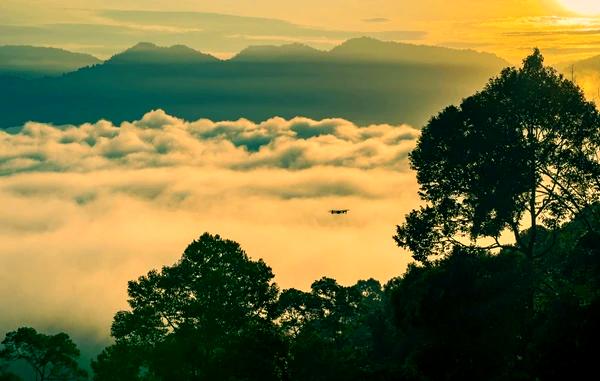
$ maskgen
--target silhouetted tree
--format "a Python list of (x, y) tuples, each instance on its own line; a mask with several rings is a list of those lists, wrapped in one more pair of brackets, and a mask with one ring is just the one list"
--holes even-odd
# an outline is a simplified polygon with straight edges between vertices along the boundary
[(539, 275), (537, 281), (539, 291), (537, 297), (538, 310), (531, 322), (532, 330), (527, 361), (532, 375), (539, 380), (583, 379), (596, 372), (597, 362), (595, 347), (600, 340), (600, 235), (597, 231), (598, 221), (596, 211), (600, 206), (595, 205), (572, 221), (564, 225), (552, 234), (546, 232), (543, 238), (548, 242), (543, 241), (538, 249), (546, 252), (537, 263)]
[[(512, 234), (516, 246), (532, 262), (540, 226), (554, 229), (598, 199), (600, 176), (598, 153), (600, 149), (600, 117), (594, 105), (586, 101), (581, 90), (574, 84), (544, 65), (541, 53), (537, 50), (525, 59), (522, 69), (507, 68), (496, 78), (490, 81), (483, 91), (463, 100), (460, 107), (451, 106), (432, 119), (424, 129), (415, 150), (410, 155), (411, 165), (417, 172), (421, 198), (428, 204), (407, 215), (406, 222), (397, 228), (396, 243), (411, 250), (416, 261), (426, 262), (431, 255), (448, 254), (456, 246), (485, 246), (491, 249), (503, 248), (508, 246), (500, 240), (504, 231)], [(488, 243), (481, 243), (483, 238), (489, 239)]]
[[(400, 342), (405, 354), (401, 359), (401, 378), (408, 380), (455, 380), (474, 379), (497, 380), (549, 380), (584, 379), (595, 371), (596, 363), (594, 346), (600, 339), (599, 318), (600, 306), (600, 235), (596, 232), (598, 224), (596, 209), (599, 205), (593, 205), (554, 231), (539, 229), (535, 251), (536, 277), (532, 280), (528, 272), (530, 262), (524, 254), (510, 247), (495, 254), (486, 250), (469, 248), (457, 245), (451, 254), (422, 266), (412, 265), (404, 276), (393, 280), (387, 287), (391, 293)], [(531, 312), (530, 306), (532, 289), (535, 293), (536, 310)]]
[(312, 284), (310, 293), (293, 289), (285, 290), (279, 300), (279, 323), (290, 340), (288, 366), (290, 380), (385, 380), (387, 376), (388, 357), (394, 342), (394, 331), (392, 323), (386, 310), (385, 295), (380, 283), (372, 279), (360, 282), (350, 287), (341, 286), (333, 278), (322, 278)]
[[(279, 288), (273, 283), (273, 272), (262, 260), (252, 261), (237, 243), (206, 233), (186, 248), (181, 259), (175, 265), (165, 267), (160, 271), (153, 271), (128, 284), (130, 311), (117, 312), (111, 331), (117, 343), (103, 352), (93, 364), (96, 380), (113, 380), (113, 369), (122, 369), (124, 379), (181, 380), (215, 379), (232, 380), (277, 380), (281, 375), (285, 353), (284, 342), (272, 319)], [(129, 363), (122, 358), (132, 359)]]
[(9, 361), (22, 360), (31, 366), (37, 381), (61, 380), (75, 380), (87, 378), (86, 372), (79, 368), (77, 361), (80, 353), (75, 343), (71, 340), (67, 334), (61, 333), (54, 335), (46, 335), (38, 332), (34, 329), (29, 327), (22, 327), (17, 330), (7, 333), (2, 343), (3, 347), (0, 353), (0, 358)]
[(403, 277), (393, 280), (389, 286), (391, 292), (395, 318), (406, 354), (402, 361), (402, 378), (409, 380), (523, 380), (523, 363), (525, 356), (523, 329), (528, 324), (526, 283), (523, 273), (524, 261), (522, 256), (506, 253), (495, 256), (480, 250), (457, 248), (453, 253), (433, 266), (411, 266)]
[(130, 381), (149, 380), (148, 374), (144, 365), (148, 360), (149, 354), (149, 349), (139, 345), (131, 345), (126, 342), (119, 342), (104, 349), (91, 364), (94, 375), (94, 380)]

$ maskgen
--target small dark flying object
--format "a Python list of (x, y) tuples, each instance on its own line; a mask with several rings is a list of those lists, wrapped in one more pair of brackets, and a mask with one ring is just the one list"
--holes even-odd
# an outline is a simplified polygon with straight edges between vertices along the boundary
[(346, 214), (350, 211), (348, 209), (344, 209), (342, 210), (330, 210), (329, 213), (333, 215)]

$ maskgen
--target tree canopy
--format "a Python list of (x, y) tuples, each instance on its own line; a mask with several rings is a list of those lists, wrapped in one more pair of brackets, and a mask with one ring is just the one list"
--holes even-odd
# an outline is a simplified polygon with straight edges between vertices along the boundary
[(333, 279), (324, 277), (312, 283), (310, 293), (294, 289), (285, 290), (280, 296), (278, 323), (289, 340), (288, 375), (290, 380), (307, 381), (380, 379), (388, 374), (386, 362), (393, 352), (394, 342), (394, 331), (388, 311), (387, 296), (379, 282), (373, 279), (359, 281), (354, 286), (342, 286)]
[(397, 228), (395, 239), (398, 245), (410, 249), (415, 259), (425, 263), (431, 255), (449, 254), (456, 245), (485, 247), (490, 249), (507, 247), (510, 242), (502, 240), (503, 233), (511, 232), (516, 247), (529, 256), (533, 255), (538, 227), (555, 228), (598, 200), (600, 188), (600, 116), (594, 104), (585, 100), (582, 91), (573, 83), (545, 65), (538, 49), (524, 60), (522, 68), (506, 68), (498, 77), (491, 80), (483, 90), (463, 100), (459, 107), (449, 106), (430, 121), (423, 130), (417, 146), (410, 156), (411, 167), (416, 171), (424, 206), (408, 214), (405, 223)]
[(7, 361), (22, 360), (26, 362), (32, 369), (34, 373), (36, 381), (65, 380), (75, 380), (87, 377), (86, 372), (79, 368), (77, 361), (80, 353), (76, 345), (69, 337), (66, 333), (60, 333), (53, 335), (49, 335), (38, 333), (35, 329), (28, 327), (23, 327), (14, 331), (8, 332), (2, 342), (3, 348), (0, 352), (0, 359)]
[[(107, 349), (93, 365), (98, 379), (112, 379), (110, 370), (120, 366), (134, 379), (153, 376), (162, 379), (192, 380), (199, 379), (260, 379), (265, 380), (274, 379), (280, 371), (279, 358), (284, 346), (271, 320), (278, 292), (271, 269), (261, 260), (255, 261), (250, 259), (237, 243), (208, 234), (204, 234), (188, 246), (179, 261), (172, 266), (163, 267), (161, 271), (154, 270), (134, 281), (129, 282), (128, 291), (131, 310), (118, 312), (114, 318), (112, 334), (116, 341), (115, 347)], [(129, 354), (132, 362), (120, 361)], [(231, 356), (237, 356), (233, 362)]]

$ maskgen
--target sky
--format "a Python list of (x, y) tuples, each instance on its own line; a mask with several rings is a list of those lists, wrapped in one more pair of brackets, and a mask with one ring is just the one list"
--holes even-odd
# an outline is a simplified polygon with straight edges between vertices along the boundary
[[(313, 31), (306, 34), (299, 30), (283, 33), (275, 27), (272, 32), (247, 34), (241, 43), (221, 44), (222, 49), (199, 40), (198, 47), (228, 57), (250, 43), (303, 41), (325, 49), (356, 33), (369, 34), (374, 33), (383, 38), (461, 48), (469, 48), (493, 52), (516, 64), (534, 45), (542, 48), (551, 63), (569, 62), (594, 55), (600, 45), (600, 19), (594, 12), (600, 13), (596, 0), (492, 0), (484, 1), (462, 0), (423, 0), (419, 1), (391, 0), (328, 0), (325, 7), (319, 0), (292, 1), (270, 0), (205, 1), (127, 0), (80, 1), (72, 0), (3, 0), (0, 4), (0, 25), (8, 26), (77, 23), (83, 31), (83, 24), (110, 26), (127, 25), (131, 34), (137, 29), (176, 33), (174, 25), (161, 25), (160, 19), (154, 19), (151, 25), (121, 18), (117, 20), (101, 13), (102, 10), (135, 10), (169, 12), (208, 12), (249, 17), (256, 17), (282, 20)], [(63, 41), (60, 45), (80, 51), (88, 51), (100, 56), (114, 54), (115, 46), (101, 48), (97, 42), (86, 44), (82, 42), (68, 44)], [(229, 39), (242, 38), (233, 30), (229, 30)], [(0, 43), (15, 42), (6, 38), (0, 37)], [(195, 29), (204, 29), (203, 24), (196, 24)], [(36, 40), (29, 35), (23, 40)], [(409, 31), (414, 34), (399, 33)], [(313, 33), (315, 29), (322, 33)]]

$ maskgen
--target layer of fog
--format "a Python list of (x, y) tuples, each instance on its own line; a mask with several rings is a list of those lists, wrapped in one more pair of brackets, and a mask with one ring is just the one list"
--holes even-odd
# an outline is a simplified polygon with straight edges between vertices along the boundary
[[(408, 126), (357, 126), (345, 120), (273, 119), (257, 124), (244, 120), (225, 122), (200, 121), (186, 122), (158, 110), (147, 114), (142, 120), (115, 126), (106, 120), (80, 126), (54, 126), (31, 122), (15, 133), (0, 132), (0, 259), (0, 299), (4, 308), (0, 316), (1, 333), (25, 324), (49, 330), (67, 330), (79, 338), (85, 337), (88, 345), (107, 342), (110, 324), (115, 311), (126, 307), (126, 283), (150, 270), (175, 261), (188, 243), (206, 230), (240, 242), (251, 257), (264, 259), (273, 269), (280, 287), (308, 288), (312, 281), (326, 275), (348, 284), (371, 276), (383, 281), (402, 273), (411, 256), (396, 248), (392, 240), (395, 224), (402, 222), (404, 214), (418, 203), (416, 181), (406, 161), (419, 132)], [(332, 216), (327, 211), (332, 208), (349, 208), (347, 216)]]

